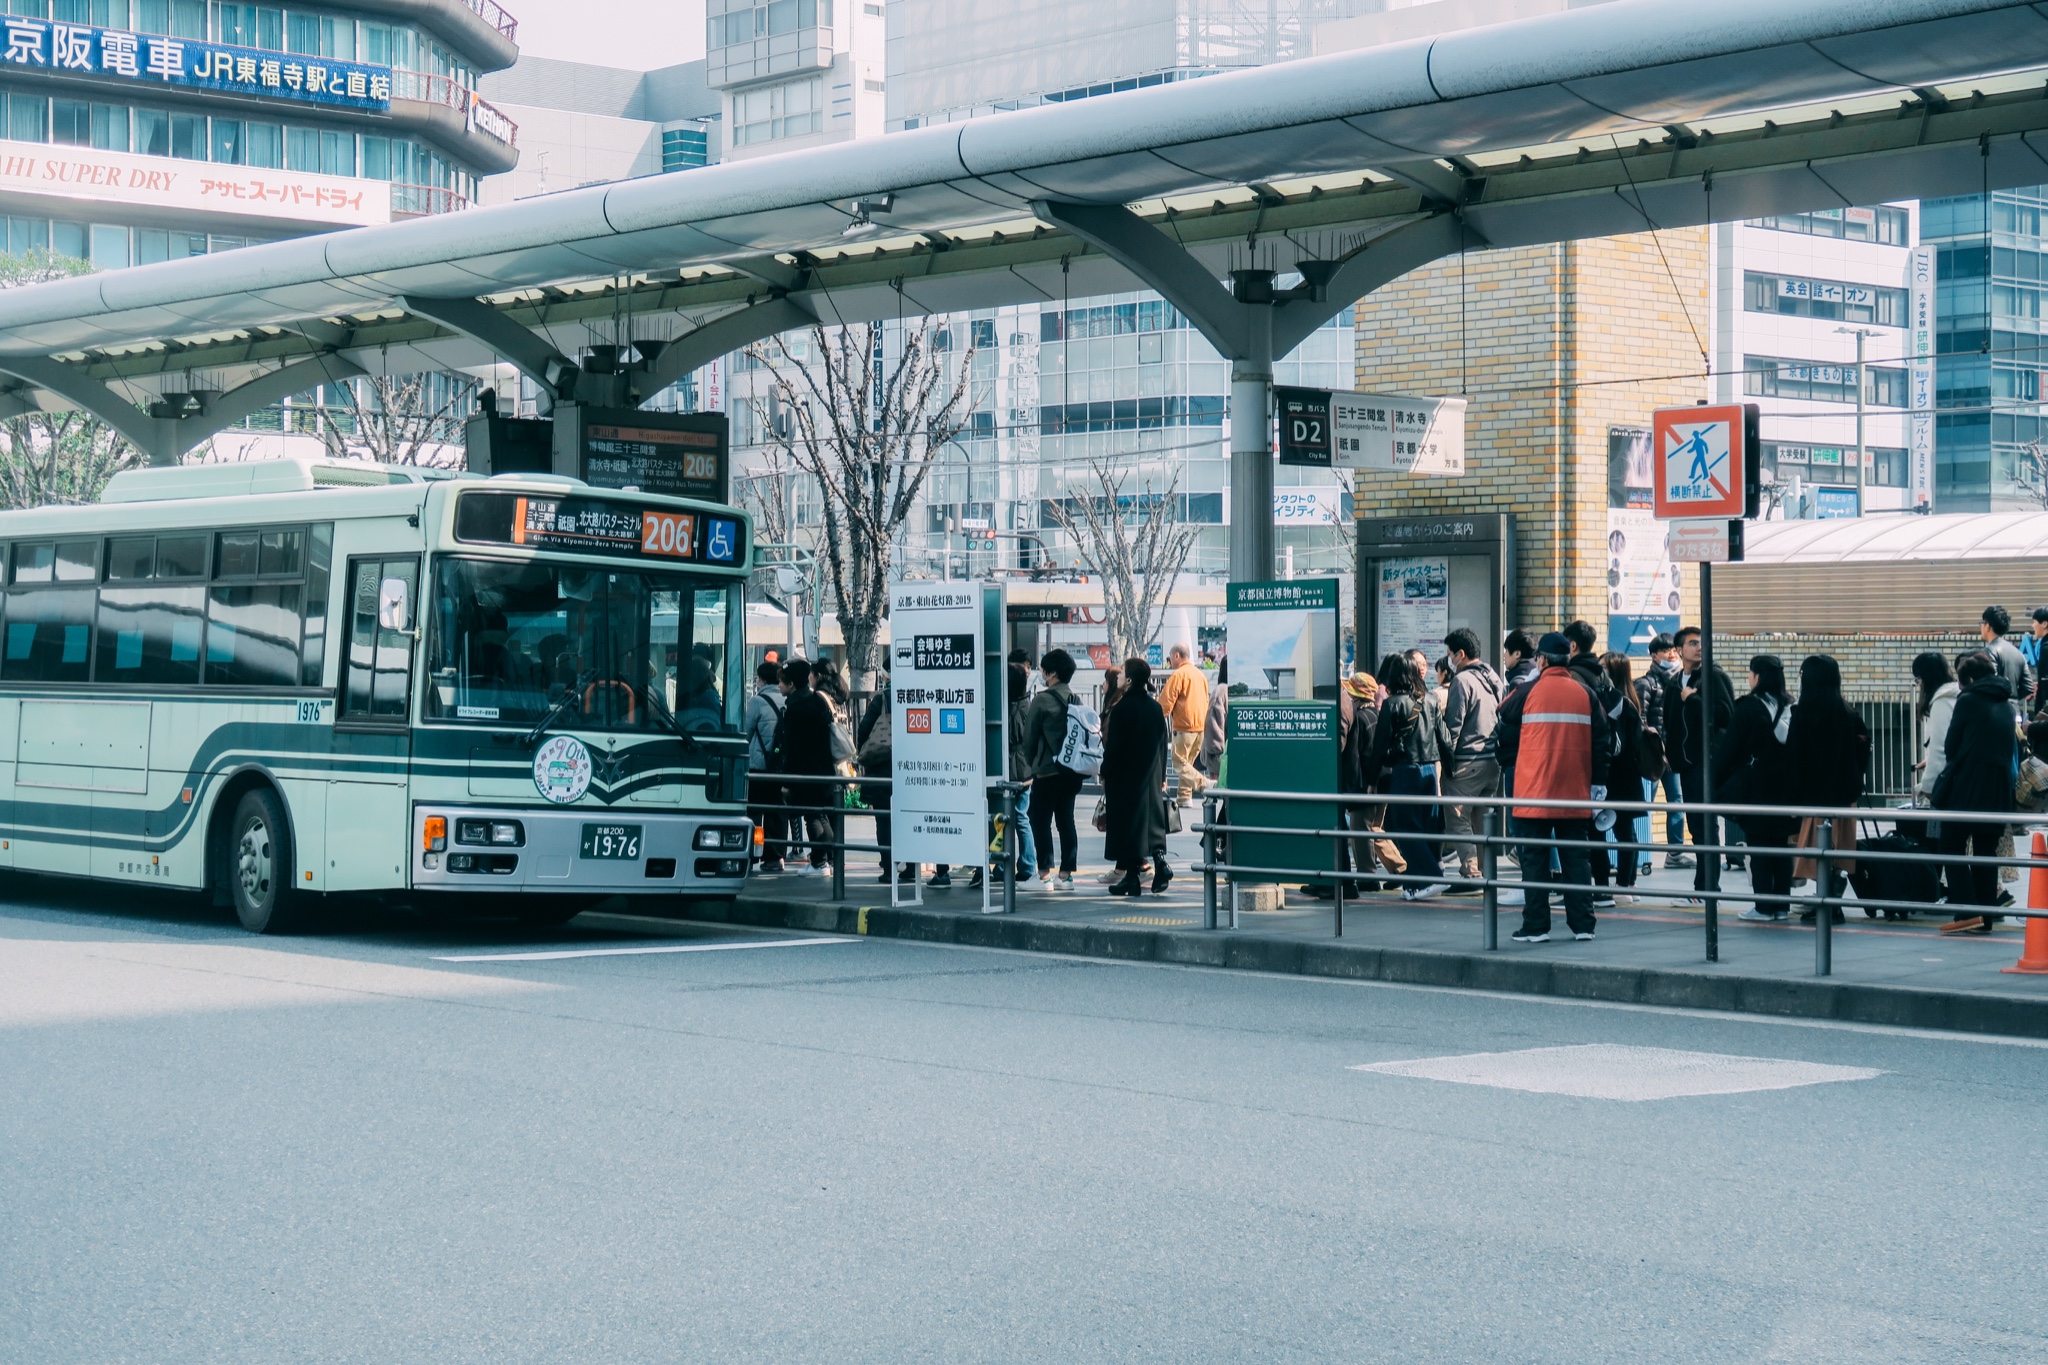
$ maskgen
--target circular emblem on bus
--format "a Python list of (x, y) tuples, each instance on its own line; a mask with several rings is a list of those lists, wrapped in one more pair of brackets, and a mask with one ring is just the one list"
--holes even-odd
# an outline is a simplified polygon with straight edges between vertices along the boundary
[(571, 736), (558, 735), (547, 740), (538, 751), (534, 762), (533, 779), (541, 795), (555, 804), (573, 803), (584, 795), (590, 784), (593, 768), (590, 752), (581, 741)]

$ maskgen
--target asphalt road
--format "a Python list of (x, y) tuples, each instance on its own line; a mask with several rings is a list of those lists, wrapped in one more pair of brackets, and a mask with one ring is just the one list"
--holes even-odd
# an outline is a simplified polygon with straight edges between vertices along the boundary
[[(1339, 982), (1230, 974), (885, 942), (712, 932), (688, 939), (573, 927), (540, 937), (485, 925), (434, 931), (371, 922), (323, 939), (259, 940), (180, 900), (97, 909), (80, 893), (12, 885), (0, 910), (0, 1362), (1324, 1359), (1450, 1361), (2039, 1361), (2048, 1349), (2048, 1251), (2040, 1234), (2048, 1051), (2039, 1045)], [(1468, 1054), (1449, 1069), (1535, 1091), (1352, 1068)], [(1618, 1100), (1542, 1089), (1637, 1095), (1761, 1084), (1789, 1087)], [(652, 947), (674, 950), (506, 961), (500, 954)]]

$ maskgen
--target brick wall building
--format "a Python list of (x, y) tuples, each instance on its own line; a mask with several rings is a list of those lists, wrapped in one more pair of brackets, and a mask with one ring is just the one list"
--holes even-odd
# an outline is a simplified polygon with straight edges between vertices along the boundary
[[(1356, 311), (1357, 387), (1365, 391), (1467, 396), (1467, 475), (1454, 480), (1360, 471), (1355, 506), (1360, 518), (1505, 511), (1516, 518), (1518, 618), (1530, 628), (1549, 628), (1577, 616), (1605, 625), (1607, 614), (1608, 428), (1647, 427), (1652, 410), (1706, 399), (1709, 262), (1706, 230), (1684, 229), (1551, 246), (1475, 251), (1419, 269), (1362, 301)], [(1682, 596), (1687, 612), (1694, 600), (1694, 570), (1686, 569)]]

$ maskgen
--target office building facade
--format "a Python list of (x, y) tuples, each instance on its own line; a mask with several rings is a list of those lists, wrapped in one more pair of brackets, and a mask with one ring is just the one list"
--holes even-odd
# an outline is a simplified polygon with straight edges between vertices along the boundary
[(1938, 511), (2040, 511), (2048, 507), (2048, 460), (2043, 460), (2041, 402), (2044, 397), (2043, 292), (2048, 289), (2048, 244), (2042, 226), (2048, 215), (2048, 186), (1926, 201), (1920, 206), (1924, 246), (1934, 273), (1935, 455)]
[(44, 251), (106, 270), (333, 229), (460, 210), (475, 202), (480, 178), (507, 170), (517, 159), (517, 125), (475, 92), (478, 75), (516, 60), (516, 21), (489, 0), (385, 0), (352, 8), (249, 5), (210, 0), (11, 0), (0, 22), (0, 204), (11, 254)]

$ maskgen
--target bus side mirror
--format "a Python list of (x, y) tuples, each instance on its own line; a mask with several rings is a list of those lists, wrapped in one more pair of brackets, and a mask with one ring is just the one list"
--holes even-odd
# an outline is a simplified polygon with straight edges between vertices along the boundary
[(406, 579), (388, 576), (380, 582), (378, 600), (378, 621), (380, 629), (396, 632), (404, 632), (410, 628), (410, 585)]

